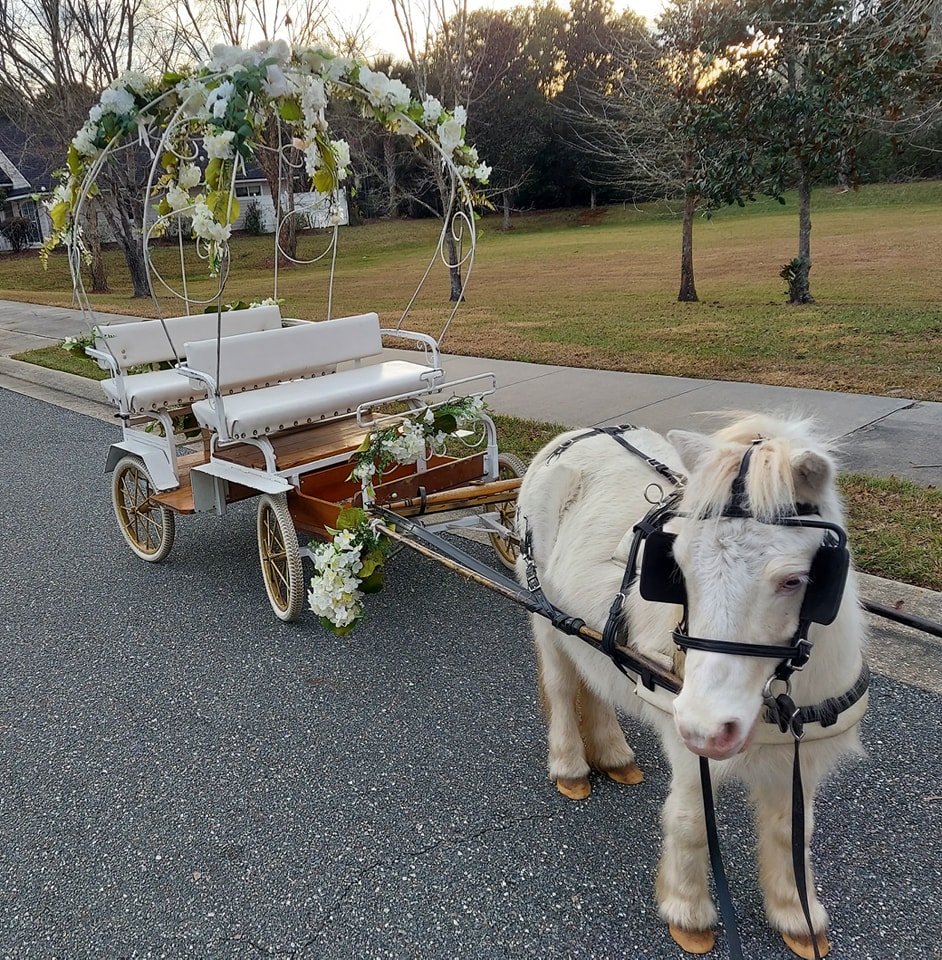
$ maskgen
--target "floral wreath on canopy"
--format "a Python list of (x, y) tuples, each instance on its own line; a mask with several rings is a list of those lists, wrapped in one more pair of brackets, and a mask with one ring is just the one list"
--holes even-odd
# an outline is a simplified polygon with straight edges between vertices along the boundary
[[(282, 40), (249, 48), (215, 46), (211, 59), (194, 67), (166, 72), (156, 80), (130, 70), (114, 81), (103, 93), (69, 147), (66, 169), (47, 204), (54, 232), (44, 246), (45, 255), (62, 240), (82, 248), (80, 227), (74, 220), (85, 191), (92, 196), (97, 188), (86, 182), (110, 146), (146, 140), (147, 129), (159, 129), (166, 148), (159, 159), (162, 173), (154, 186), (158, 217), (163, 220), (183, 211), (191, 217), (193, 237), (207, 245), (212, 271), (217, 270), (240, 207), (230, 188), (236, 172), (254, 157), (255, 145), (265, 138), (259, 134), (271, 115), (286, 122), (315, 192), (331, 195), (347, 178), (351, 161), (348, 143), (330, 138), (325, 108), (332, 97), (349, 98), (391, 131), (410, 134), (435, 146), (464, 180), (486, 184), (491, 170), (465, 141), (466, 108), (457, 106), (449, 112), (436, 97), (414, 98), (405, 83), (369, 68), (362, 60), (340, 57), (322, 48), (291, 49)], [(193, 142), (201, 138), (205, 160), (201, 165)]]

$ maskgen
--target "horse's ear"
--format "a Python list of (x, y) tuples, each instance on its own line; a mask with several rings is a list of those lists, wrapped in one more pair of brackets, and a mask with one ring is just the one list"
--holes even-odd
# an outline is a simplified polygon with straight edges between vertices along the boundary
[(715, 449), (715, 443), (707, 436), (700, 433), (681, 430), (672, 430), (667, 433), (667, 438), (677, 451), (687, 472), (691, 473), (695, 471), (696, 466), (704, 456)]
[(796, 501), (804, 503), (819, 503), (825, 495), (834, 479), (834, 466), (829, 458), (812, 450), (804, 449), (796, 452), (791, 459)]

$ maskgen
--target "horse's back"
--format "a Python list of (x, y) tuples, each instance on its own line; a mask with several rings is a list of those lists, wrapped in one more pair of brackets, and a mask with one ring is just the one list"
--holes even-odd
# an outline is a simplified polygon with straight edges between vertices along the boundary
[[(556, 437), (535, 456), (526, 474), (518, 496), (518, 523), (520, 535), (530, 534), (533, 556), (543, 581), (561, 602), (578, 597), (583, 607), (597, 597), (600, 605), (608, 604), (625, 568), (612, 560), (623, 537), (659, 498), (651, 485), (656, 483), (662, 490), (670, 485), (643, 458), (626, 449), (608, 433), (588, 434), (586, 430), (573, 430)], [(643, 454), (679, 472), (683, 469), (676, 451), (664, 437), (648, 428), (636, 428), (622, 434), (625, 440)]]
[[(576, 429), (557, 436), (536, 454), (526, 474), (518, 498), (519, 511), (529, 520), (536, 539), (538, 526), (553, 531), (564, 524), (568, 515), (576, 515), (577, 522), (586, 522), (598, 515), (609, 528), (624, 521), (621, 532), (645, 514), (657, 497), (651, 497), (651, 484), (670, 486), (642, 457), (625, 448), (610, 433), (594, 433)], [(643, 455), (663, 463), (679, 474), (683, 470), (678, 454), (664, 436), (648, 428), (632, 428), (619, 435)]]

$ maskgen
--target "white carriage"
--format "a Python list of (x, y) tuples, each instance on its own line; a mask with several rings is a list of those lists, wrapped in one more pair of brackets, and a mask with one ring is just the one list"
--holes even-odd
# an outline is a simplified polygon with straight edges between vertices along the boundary
[[(122, 437), (107, 454), (117, 526), (136, 555), (151, 563), (165, 559), (173, 546), (176, 518), (195, 513), (223, 514), (232, 502), (256, 496), (258, 545), (265, 587), (274, 613), (285, 621), (299, 617), (306, 599), (301, 560), (313, 550), (299, 542), (298, 531), (329, 540), (345, 508), (377, 503), (407, 516), (445, 514), (441, 527), (487, 533), (505, 564), (513, 565), (512, 512), (523, 468), (517, 458), (499, 453), (495, 428), (481, 401), (495, 388), (493, 375), (447, 381), (439, 347), (461, 299), (447, 308), (438, 337), (406, 329), (411, 300), (395, 325), (384, 329), (376, 312), (333, 318), (331, 304), (348, 150), (344, 141), (331, 140), (324, 111), (330, 98), (347, 98), (431, 152), (446, 189), (442, 232), (419, 290), (440, 258), (467, 283), (475, 251), (475, 218), (469, 178), (487, 176), (473, 149), (464, 144), (462, 111), (447, 112), (432, 97), (420, 104), (399, 82), (318, 49), (293, 53), (277, 44), (265, 50), (218, 49), (212, 63), (150, 82), (131, 74), (112, 85), (75, 139), (52, 214), (68, 246), (76, 294), (96, 338), (88, 351), (110, 375), (102, 384), (122, 423)], [(265, 152), (284, 183), (307, 177), (332, 223), (316, 259), (331, 263), (326, 316), (316, 321), (284, 318), (278, 304), (278, 264), (286, 255), (282, 239), (299, 207), (278, 202), (274, 235), (273, 284), (252, 307), (233, 309), (223, 301), (230, 270), (229, 235), (240, 213), (234, 187), (241, 168)], [(104, 169), (122, 158), (148, 161), (142, 242), (157, 319), (107, 325), (96, 315), (82, 280), (83, 222)], [(357, 469), (374, 438), (392, 430), (424, 437), (408, 461)], [(176, 235), (180, 267), (173, 279), (153, 255), (156, 239), (170, 233)], [(191, 277), (194, 251), (203, 269), (217, 278), (210, 296), (198, 297)], [(424, 442), (446, 420), (452, 443)], [(180, 435), (185, 416), (195, 420), (196, 432)], [(166, 317), (168, 301), (181, 306)]]

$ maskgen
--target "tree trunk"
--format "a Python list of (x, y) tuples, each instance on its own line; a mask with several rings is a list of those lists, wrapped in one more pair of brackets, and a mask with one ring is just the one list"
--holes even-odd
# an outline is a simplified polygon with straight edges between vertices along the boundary
[(682, 233), (681, 278), (678, 302), (699, 302), (695, 286), (693, 256), (693, 224), (697, 198), (692, 192), (685, 193), (683, 214)]
[(395, 161), (396, 143), (394, 134), (387, 134), (383, 143), (384, 168), (388, 197), (388, 217), (396, 218), (400, 215), (399, 206), (399, 200)]
[(115, 215), (111, 220), (117, 242), (125, 258), (132, 284), (134, 298), (142, 298), (151, 296), (147, 266), (140, 235), (140, 229), (127, 209), (126, 198), (116, 197), (114, 207)]
[(502, 193), (503, 218), (502, 225), (502, 230), (507, 233), (511, 228), (511, 190), (504, 190)]
[(790, 287), (789, 304), (809, 304), (815, 302), (810, 290), (811, 250), (811, 179), (807, 170), (802, 168), (798, 188), (799, 234), (798, 257), (796, 276)]
[(98, 212), (95, 202), (89, 202), (87, 209), (87, 219), (88, 225), (87, 234), (90, 257), (89, 269), (92, 293), (106, 293), (110, 292), (107, 273), (102, 253), (101, 237), (98, 222)]
[(446, 246), (448, 259), (450, 279), (450, 302), (458, 302), (462, 300), (462, 279), (459, 259), (460, 255), (458, 245), (450, 228), (446, 233)]

